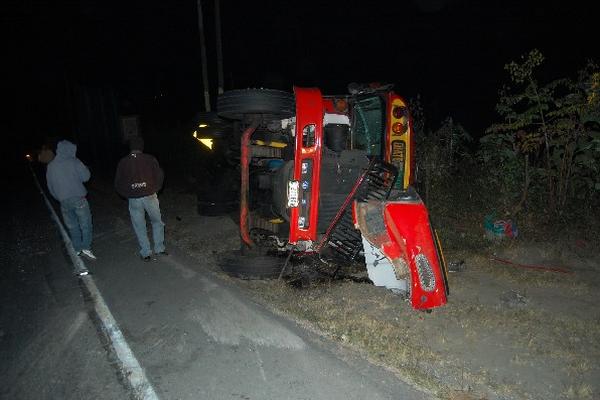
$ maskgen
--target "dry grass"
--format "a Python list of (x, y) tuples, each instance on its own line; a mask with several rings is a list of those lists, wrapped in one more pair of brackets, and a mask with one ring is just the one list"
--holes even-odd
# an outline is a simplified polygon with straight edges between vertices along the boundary
[[(244, 285), (265, 303), (290, 315), (309, 322), (332, 338), (361, 349), (373, 360), (394, 368), (404, 377), (436, 393), (443, 398), (451, 398), (457, 393), (483, 398), (489, 393), (507, 398), (537, 398), (535, 387), (527, 387), (532, 378), (510, 377), (512, 368), (532, 374), (543, 365), (557, 369), (559, 374), (574, 383), (565, 393), (580, 395), (593, 392), (592, 375), (599, 372), (596, 360), (600, 359), (600, 322), (593, 319), (579, 319), (570, 315), (556, 314), (532, 307), (511, 309), (481, 299), (473, 302), (474, 289), (485, 290), (485, 286), (467, 277), (459, 277), (452, 283), (460, 285), (454, 292), (456, 301), (430, 315), (413, 311), (407, 304), (385, 290), (352, 282), (341, 282), (298, 290), (276, 283), (257, 285), (249, 282)], [(468, 353), (469, 348), (486, 353), (488, 345), (497, 346), (495, 351), (507, 353), (506, 362), (499, 366), (494, 366), (493, 360), (478, 360), (477, 354)], [(588, 382), (576, 382), (582, 378), (582, 374), (588, 374)], [(497, 368), (505, 371), (502, 375), (491, 372)], [(492, 276), (492, 280), (502, 280), (501, 276)]]
[(578, 384), (573, 386), (573, 385), (569, 386), (563, 394), (564, 398), (568, 399), (572, 399), (585, 400), (593, 398), (593, 391), (590, 385), (584, 383), (582, 384)]
[[(448, 400), (497, 398), (514, 399), (536, 399), (557, 398), (586, 400), (597, 398), (600, 392), (600, 315), (591, 298), (598, 283), (598, 271), (580, 271), (572, 275), (526, 270), (490, 262), (489, 255), (493, 249), (485, 247), (484, 251), (453, 249), (447, 252), (448, 258), (466, 260), (467, 271), (450, 275), (451, 295), (448, 305), (429, 314), (413, 311), (410, 305), (388, 291), (368, 284), (345, 281), (324, 283), (301, 289), (292, 288), (279, 281), (242, 281), (226, 278), (242, 286), (259, 301), (277, 311), (344, 345), (359, 351), (372, 361), (397, 371), (400, 376)], [(190, 213), (183, 221), (170, 220), (170, 239), (216, 271), (216, 262), (221, 252), (238, 248), (236, 227), (223, 223), (223, 231), (214, 233), (209, 237), (199, 234), (207, 220)], [(530, 250), (521, 244), (500, 245), (496, 250), (510, 256), (521, 257)], [(506, 292), (521, 293), (527, 302), (513, 304), (502, 298)], [(550, 252), (537, 257), (557, 258), (556, 254)]]

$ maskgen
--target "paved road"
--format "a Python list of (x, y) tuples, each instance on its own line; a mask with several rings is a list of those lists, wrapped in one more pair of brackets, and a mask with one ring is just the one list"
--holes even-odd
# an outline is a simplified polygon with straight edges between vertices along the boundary
[[(94, 250), (99, 259), (95, 262), (86, 262), (96, 283), (159, 398), (166, 399), (421, 399), (428, 398), (381, 369), (377, 368), (350, 354), (342, 354), (330, 343), (271, 313), (253, 302), (235, 287), (215, 277), (200, 264), (176, 248), (170, 248), (171, 255), (146, 264), (137, 257), (136, 243), (130, 227), (125, 203), (120, 207), (107, 207), (111, 202), (107, 193), (91, 192), (90, 197), (94, 219)], [(12, 273), (2, 280), (2, 332), (0, 338), (0, 358), (2, 362), (0, 394), (7, 398), (128, 398), (111, 360), (91, 322), (76, 278), (70, 274), (72, 267), (41, 198), (30, 179), (21, 186), (17, 196), (3, 210), (3, 220), (14, 232), (2, 233), (10, 254), (7, 264)], [(4, 287), (16, 288), (8, 294)]]
[(88, 312), (89, 307), (84, 301), (78, 279), (72, 275), (73, 266), (66, 254), (62, 240), (40, 195), (34, 185), (26, 165), (22, 165), (20, 170), (6, 170), (5, 192), (0, 197), (1, 206), (0, 253), (0, 399), (126, 399), (129, 395), (120, 382)]

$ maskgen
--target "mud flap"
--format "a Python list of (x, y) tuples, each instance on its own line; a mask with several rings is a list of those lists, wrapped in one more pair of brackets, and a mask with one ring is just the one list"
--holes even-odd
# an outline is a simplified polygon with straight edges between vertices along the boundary
[(399, 290), (406, 285), (410, 293), (411, 305), (416, 309), (429, 309), (443, 305), (447, 302), (447, 282), (444, 263), (440, 248), (431, 226), (426, 208), (422, 201), (418, 198), (404, 201), (371, 201), (354, 203), (353, 215), (356, 228), (360, 230), (364, 240), (381, 253), (388, 260), (376, 259), (378, 263), (373, 263), (373, 257), (366, 255), (371, 246), (365, 246), (365, 258), (370, 279), (377, 285)]

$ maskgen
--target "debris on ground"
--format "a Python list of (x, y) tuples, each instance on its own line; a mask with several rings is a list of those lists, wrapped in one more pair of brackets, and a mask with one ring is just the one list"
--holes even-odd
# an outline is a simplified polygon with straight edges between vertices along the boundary
[(515, 224), (512, 220), (495, 220), (495, 217), (492, 215), (487, 215), (484, 220), (484, 225), (486, 236), (489, 240), (496, 241), (501, 240), (505, 238), (516, 238), (518, 235), (518, 230)]
[(452, 261), (448, 263), (448, 271), (451, 272), (460, 272), (465, 270), (466, 268), (466, 264), (464, 260), (460, 260), (456, 261)]
[(527, 297), (514, 290), (510, 290), (502, 294), (500, 298), (503, 304), (510, 308), (515, 308), (522, 307), (527, 305), (529, 301)]

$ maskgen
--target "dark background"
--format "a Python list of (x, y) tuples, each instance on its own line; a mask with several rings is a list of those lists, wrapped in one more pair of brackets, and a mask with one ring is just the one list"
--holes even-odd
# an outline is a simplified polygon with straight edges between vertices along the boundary
[[(348, 82), (393, 82), (398, 92), (408, 99), (420, 94), (432, 126), (450, 114), (475, 137), (494, 121), (498, 88), (508, 80), (503, 65), (534, 48), (539, 48), (546, 57), (541, 77), (551, 79), (573, 74), (590, 58), (598, 59), (597, 23), (599, 14), (584, 2), (470, 1), (464, 0), (358, 1), (243, 1), (221, 0), (225, 88), (267, 87), (291, 90), (292, 85), (318, 86), (327, 94), (345, 92)], [(109, 150), (118, 144), (118, 114), (140, 114), (145, 133), (167, 128), (188, 135), (184, 127), (204, 107), (196, 0), (170, 1), (63, 1), (4, 1), (1, 19), (4, 56), (2, 129), (10, 144), (20, 152), (40, 144), (49, 136), (68, 136), (79, 130), (97, 138), (86, 147), (89, 155), (104, 142)], [(216, 91), (216, 69), (213, 0), (203, 0), (213, 105)]]

